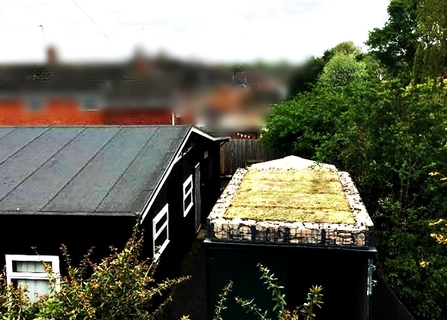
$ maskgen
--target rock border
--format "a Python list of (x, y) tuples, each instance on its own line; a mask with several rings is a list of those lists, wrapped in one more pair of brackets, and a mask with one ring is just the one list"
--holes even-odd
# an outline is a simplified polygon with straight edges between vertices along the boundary
[(246, 173), (250, 170), (295, 170), (264, 167), (238, 168), (231, 180), (217, 201), (207, 219), (207, 238), (217, 241), (256, 242), (281, 244), (298, 244), (320, 246), (373, 247), (373, 241), (374, 225), (348, 172), (337, 171), (333, 166), (321, 167), (310, 167), (304, 170), (330, 170), (338, 173), (345, 195), (354, 216), (355, 224), (336, 224), (303, 222), (259, 221), (238, 218), (230, 219), (223, 217), (238, 189)]

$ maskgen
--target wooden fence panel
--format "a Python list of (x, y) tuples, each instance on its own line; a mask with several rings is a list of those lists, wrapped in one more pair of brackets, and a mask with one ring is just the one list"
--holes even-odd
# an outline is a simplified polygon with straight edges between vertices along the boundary
[(271, 160), (279, 158), (277, 153), (269, 150), (257, 139), (234, 139), (236, 140), (231, 140), (222, 146), (220, 152), (221, 160), (220, 175), (232, 175), (240, 167), (244, 167), (249, 164)]

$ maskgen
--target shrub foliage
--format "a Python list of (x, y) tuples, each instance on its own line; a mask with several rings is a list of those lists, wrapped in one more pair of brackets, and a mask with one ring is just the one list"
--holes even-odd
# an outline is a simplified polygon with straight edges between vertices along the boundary
[[(93, 262), (90, 258), (92, 250), (88, 252), (78, 266), (73, 266), (67, 248), (63, 245), (61, 249), (67, 265), (67, 275), (57, 278), (46, 265), (49, 276), (51, 289), (49, 293), (41, 296), (37, 301), (31, 302), (27, 295), (26, 289), (21, 286), (17, 287), (6, 283), (6, 275), (5, 270), (0, 277), (0, 320), (33, 320), (56, 319), (66, 320), (89, 319), (155, 319), (162, 314), (164, 308), (171, 300), (172, 288), (188, 279), (188, 276), (165, 280), (160, 282), (154, 279), (157, 263), (151, 259), (141, 259), (143, 240), (143, 235), (137, 224), (134, 228), (132, 236), (121, 251), (111, 246), (111, 254), (103, 259), (98, 263)], [(60, 280), (60, 289), (56, 290), (56, 280)]]

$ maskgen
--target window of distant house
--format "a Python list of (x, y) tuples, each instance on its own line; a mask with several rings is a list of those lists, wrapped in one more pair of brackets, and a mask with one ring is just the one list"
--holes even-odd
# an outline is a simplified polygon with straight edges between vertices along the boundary
[(190, 175), (183, 184), (183, 214), (185, 218), (191, 209), (193, 205), (193, 192), (192, 194), (193, 184), (192, 175)]
[(100, 109), (102, 103), (100, 98), (96, 96), (92, 95), (91, 96), (87, 95), (85, 96), (81, 96), (80, 99), (80, 104), (82, 109), (84, 110), (91, 111), (95, 111), (99, 109)]
[(39, 295), (42, 295), (50, 292), (50, 281), (46, 270), (45, 265), (49, 267), (55, 276), (56, 282), (56, 290), (58, 290), (60, 285), (58, 277), (60, 272), (59, 261), (59, 256), (20, 255), (5, 255), (6, 261), (6, 270), (7, 282), (14, 285), (25, 287), (28, 295), (31, 301), (36, 301)]
[(153, 220), (153, 248), (154, 258), (157, 259), (166, 248), (169, 243), (169, 215), (168, 204), (166, 204), (161, 211), (157, 214)]
[(45, 101), (43, 97), (35, 96), (29, 96), (31, 97), (27, 97), (25, 102), (26, 104), (27, 109), (31, 111), (40, 111), (44, 108), (45, 104)]

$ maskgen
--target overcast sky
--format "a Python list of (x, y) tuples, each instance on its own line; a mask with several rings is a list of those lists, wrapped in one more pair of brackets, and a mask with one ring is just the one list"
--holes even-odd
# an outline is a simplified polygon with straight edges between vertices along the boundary
[[(106, 0), (0, 0), (0, 63), (15, 62), (44, 61), (44, 49), (49, 43), (57, 45), (61, 61), (94, 60), (121, 60), (131, 56), (137, 45), (143, 47), (149, 54), (158, 52), (163, 47), (168, 54), (184, 58), (195, 58), (207, 61), (221, 61), (246, 62), (255, 60), (276, 61), (283, 59), (293, 62), (299, 62), (311, 55), (319, 56), (326, 50), (343, 41), (351, 40), (361, 47), (367, 39), (368, 32), (375, 27), (382, 27), (387, 19), (388, 0), (227, 0), (223, 1), (197, 0)], [(83, 11), (97, 24), (99, 28), (89, 19)]]

